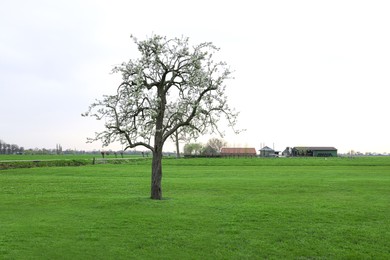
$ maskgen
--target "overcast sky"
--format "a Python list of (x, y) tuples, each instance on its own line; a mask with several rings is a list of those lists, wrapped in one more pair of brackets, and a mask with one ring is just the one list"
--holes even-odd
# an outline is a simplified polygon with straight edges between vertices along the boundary
[[(344, 152), (351, 150), (366, 152), (390, 152), (389, 92), (390, 82), (390, 1), (331, 0), (223, 1), (198, 0), (194, 1), (165, 0), (122, 1), (38, 0), (0, 1), (0, 140), (29, 148), (54, 148), (58, 142), (65, 149), (101, 149), (100, 143), (86, 144), (86, 139), (102, 128), (101, 122), (80, 116), (97, 97), (114, 93), (120, 79), (119, 75), (110, 75), (111, 67), (138, 55), (130, 37), (131, 33), (141, 40), (155, 33), (169, 37), (187, 36), (193, 44), (210, 41), (221, 48), (220, 57), (233, 68), (235, 79), (227, 82), (228, 95), (231, 105), (240, 111), (239, 127), (247, 130), (236, 137), (229, 129), (225, 138), (231, 146), (254, 147), (258, 150), (264, 144), (281, 151), (287, 146), (333, 146)], [(173, 151), (174, 147), (168, 144), (165, 150)]]

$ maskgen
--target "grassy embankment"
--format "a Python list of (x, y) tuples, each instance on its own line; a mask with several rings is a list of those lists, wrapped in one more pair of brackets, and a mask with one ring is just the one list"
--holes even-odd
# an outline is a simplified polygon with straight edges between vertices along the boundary
[[(102, 158), (101, 154), (97, 154), (67, 154), (57, 155), (53, 154), (41, 155), (0, 155), (0, 161), (15, 161), (36, 160), (91, 160), (95, 157), (96, 158)], [(112, 152), (111, 154), (107, 156), (107, 155), (104, 157), (110, 159), (121, 158), (121, 157), (120, 153), (115, 156)], [(138, 155), (132, 155), (124, 154), (123, 158), (134, 158), (138, 157), (139, 158), (143, 156)]]
[(319, 158), (233, 159), (198, 159), (164, 160), (163, 201), (153, 201), (148, 198), (150, 181), (150, 160), (139, 161), (126, 165), (94, 165), (79, 167), (60, 167), (0, 170), (0, 259), (7, 259), (148, 259), (152, 258), (175, 259), (251, 259), (256, 258), (291, 259), (390, 259), (390, 158), (377, 158)]
[(100, 154), (91, 155), (93, 154), (86, 154), (84, 155), (0, 155), (0, 170), (6, 169), (21, 168), (46, 167), (50, 167), (75, 166), (79, 166), (102, 163), (113, 163), (117, 164), (124, 163), (128, 163), (128, 160), (135, 160), (133, 159), (141, 160), (148, 158), (137, 155), (126, 155), (122, 156), (117, 154), (116, 156), (112, 154), (108, 156), (106, 155), (103, 159)]

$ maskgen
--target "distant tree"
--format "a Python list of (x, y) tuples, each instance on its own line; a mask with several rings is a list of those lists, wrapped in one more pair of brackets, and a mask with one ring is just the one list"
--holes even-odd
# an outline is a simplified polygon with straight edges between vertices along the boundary
[(10, 151), (11, 149), (10, 153), (13, 154), (17, 154), (19, 150), (19, 146), (15, 144), (11, 144), (10, 147)]
[(226, 141), (222, 140), (224, 139), (214, 138), (210, 138), (206, 145), (206, 146), (210, 146), (212, 148), (218, 153), (220, 152), (221, 148), (226, 146), (227, 145)]
[(189, 143), (184, 146), (184, 153), (187, 155), (197, 155), (201, 154), (203, 147), (203, 145), (199, 143)]
[(226, 146), (227, 143), (222, 139), (216, 138), (212, 138), (208, 140), (207, 144), (203, 147), (202, 152), (203, 155), (208, 156), (213, 156), (219, 154), (222, 147)]
[(176, 131), (171, 136), (172, 141), (175, 143), (176, 151), (176, 157), (179, 158), (180, 156), (180, 149), (179, 142), (182, 141), (190, 142), (192, 139), (196, 139), (198, 137), (196, 132), (191, 131), (191, 128), (182, 127)]
[(11, 145), (10, 144), (6, 144), (6, 150), (5, 154), (11, 154)]
[(172, 141), (174, 141), (176, 150), (176, 157), (179, 158), (180, 158), (180, 150), (179, 141), (181, 140), (185, 140), (180, 134), (179, 130), (178, 130), (174, 132), (171, 136)]
[(206, 147), (203, 147), (201, 154), (205, 156), (213, 156), (218, 154), (218, 150), (217, 150), (212, 147), (208, 145), (204, 146)]
[(191, 155), (193, 152), (193, 148), (192, 144), (188, 143), (189, 144), (185, 144), (183, 150), (184, 148), (184, 154), (187, 155)]
[(122, 64), (114, 68), (113, 73), (122, 73), (122, 82), (119, 86), (116, 94), (105, 96), (91, 105), (88, 111), (84, 116), (92, 116), (99, 120), (105, 118), (105, 129), (89, 141), (101, 140), (105, 146), (117, 140), (126, 145), (126, 149), (142, 146), (150, 150), (153, 155), (152, 164), (151, 199), (162, 199), (162, 154), (164, 143), (169, 137), (182, 128), (186, 128), (187, 134), (195, 135), (218, 132), (217, 122), (224, 116), (231, 127), (235, 125), (237, 115), (228, 105), (225, 93), (224, 81), (230, 78), (231, 72), (226, 63), (222, 62), (214, 62), (213, 55), (219, 50), (211, 43), (203, 43), (190, 47), (188, 38), (180, 38), (168, 39), (163, 37), (155, 35), (141, 42), (132, 37), (139, 50), (141, 57)]
[(7, 143), (3, 142), (2, 145), (1, 154), (6, 154), (7, 148)]
[(62, 146), (60, 144), (56, 144), (56, 151), (55, 151), (57, 155), (63, 154), (62, 153)]

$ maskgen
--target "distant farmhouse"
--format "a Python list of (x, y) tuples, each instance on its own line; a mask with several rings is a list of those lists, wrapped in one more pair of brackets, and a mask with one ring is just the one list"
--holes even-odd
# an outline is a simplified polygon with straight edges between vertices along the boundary
[(259, 150), (260, 154), (260, 157), (278, 157), (279, 155), (279, 151), (275, 151), (275, 150), (267, 146), (265, 146)]
[(254, 148), (233, 148), (223, 147), (222, 149), (221, 147), (220, 155), (223, 157), (256, 157), (256, 149)]
[(308, 157), (337, 157), (337, 149), (333, 147), (292, 147), (294, 148), (287, 147), (282, 153), (283, 156), (292, 156), (297, 157), (301, 156)]

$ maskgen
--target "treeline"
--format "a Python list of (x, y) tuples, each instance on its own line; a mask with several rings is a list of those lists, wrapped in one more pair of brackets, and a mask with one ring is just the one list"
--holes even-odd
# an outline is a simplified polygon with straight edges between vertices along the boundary
[(19, 147), (18, 145), (14, 144), (9, 144), (5, 142), (2, 140), (0, 140), (0, 154), (23, 154), (25, 150), (24, 147)]
[(216, 138), (211, 138), (205, 145), (200, 143), (189, 143), (185, 144), (184, 149), (184, 156), (187, 157), (217, 157), (220, 155), (220, 151), (222, 147), (226, 146), (226, 141)]
[[(116, 157), (126, 155), (141, 155), (144, 157), (149, 157), (149, 153), (141, 151), (131, 151), (133, 150), (125, 151), (115, 151), (111, 150), (103, 151), (97, 150), (89, 151), (74, 149), (63, 149), (62, 144), (56, 144), (56, 148), (51, 149), (45, 148), (30, 148), (26, 149), (15, 144), (9, 144), (0, 139), (0, 155), (14, 155), (12, 154), (19, 155), (83, 155), (87, 154), (101, 156), (105, 157), (106, 156), (111, 155), (112, 157)], [(171, 153), (167, 154), (168, 156), (172, 155)]]
[[(57, 144), (55, 149), (37, 148), (32, 148), (26, 149), (15, 144), (9, 144), (0, 139), (0, 154), (7, 155), (16, 154), (23, 155), (21, 154), (28, 155), (49, 155), (54, 154), (52, 155), (58, 154), (56, 155), (63, 154), (84, 154), (88, 153), (88, 152), (80, 150), (71, 149), (63, 150), (61, 145)], [(100, 153), (100, 151), (97, 151), (96, 154)]]

